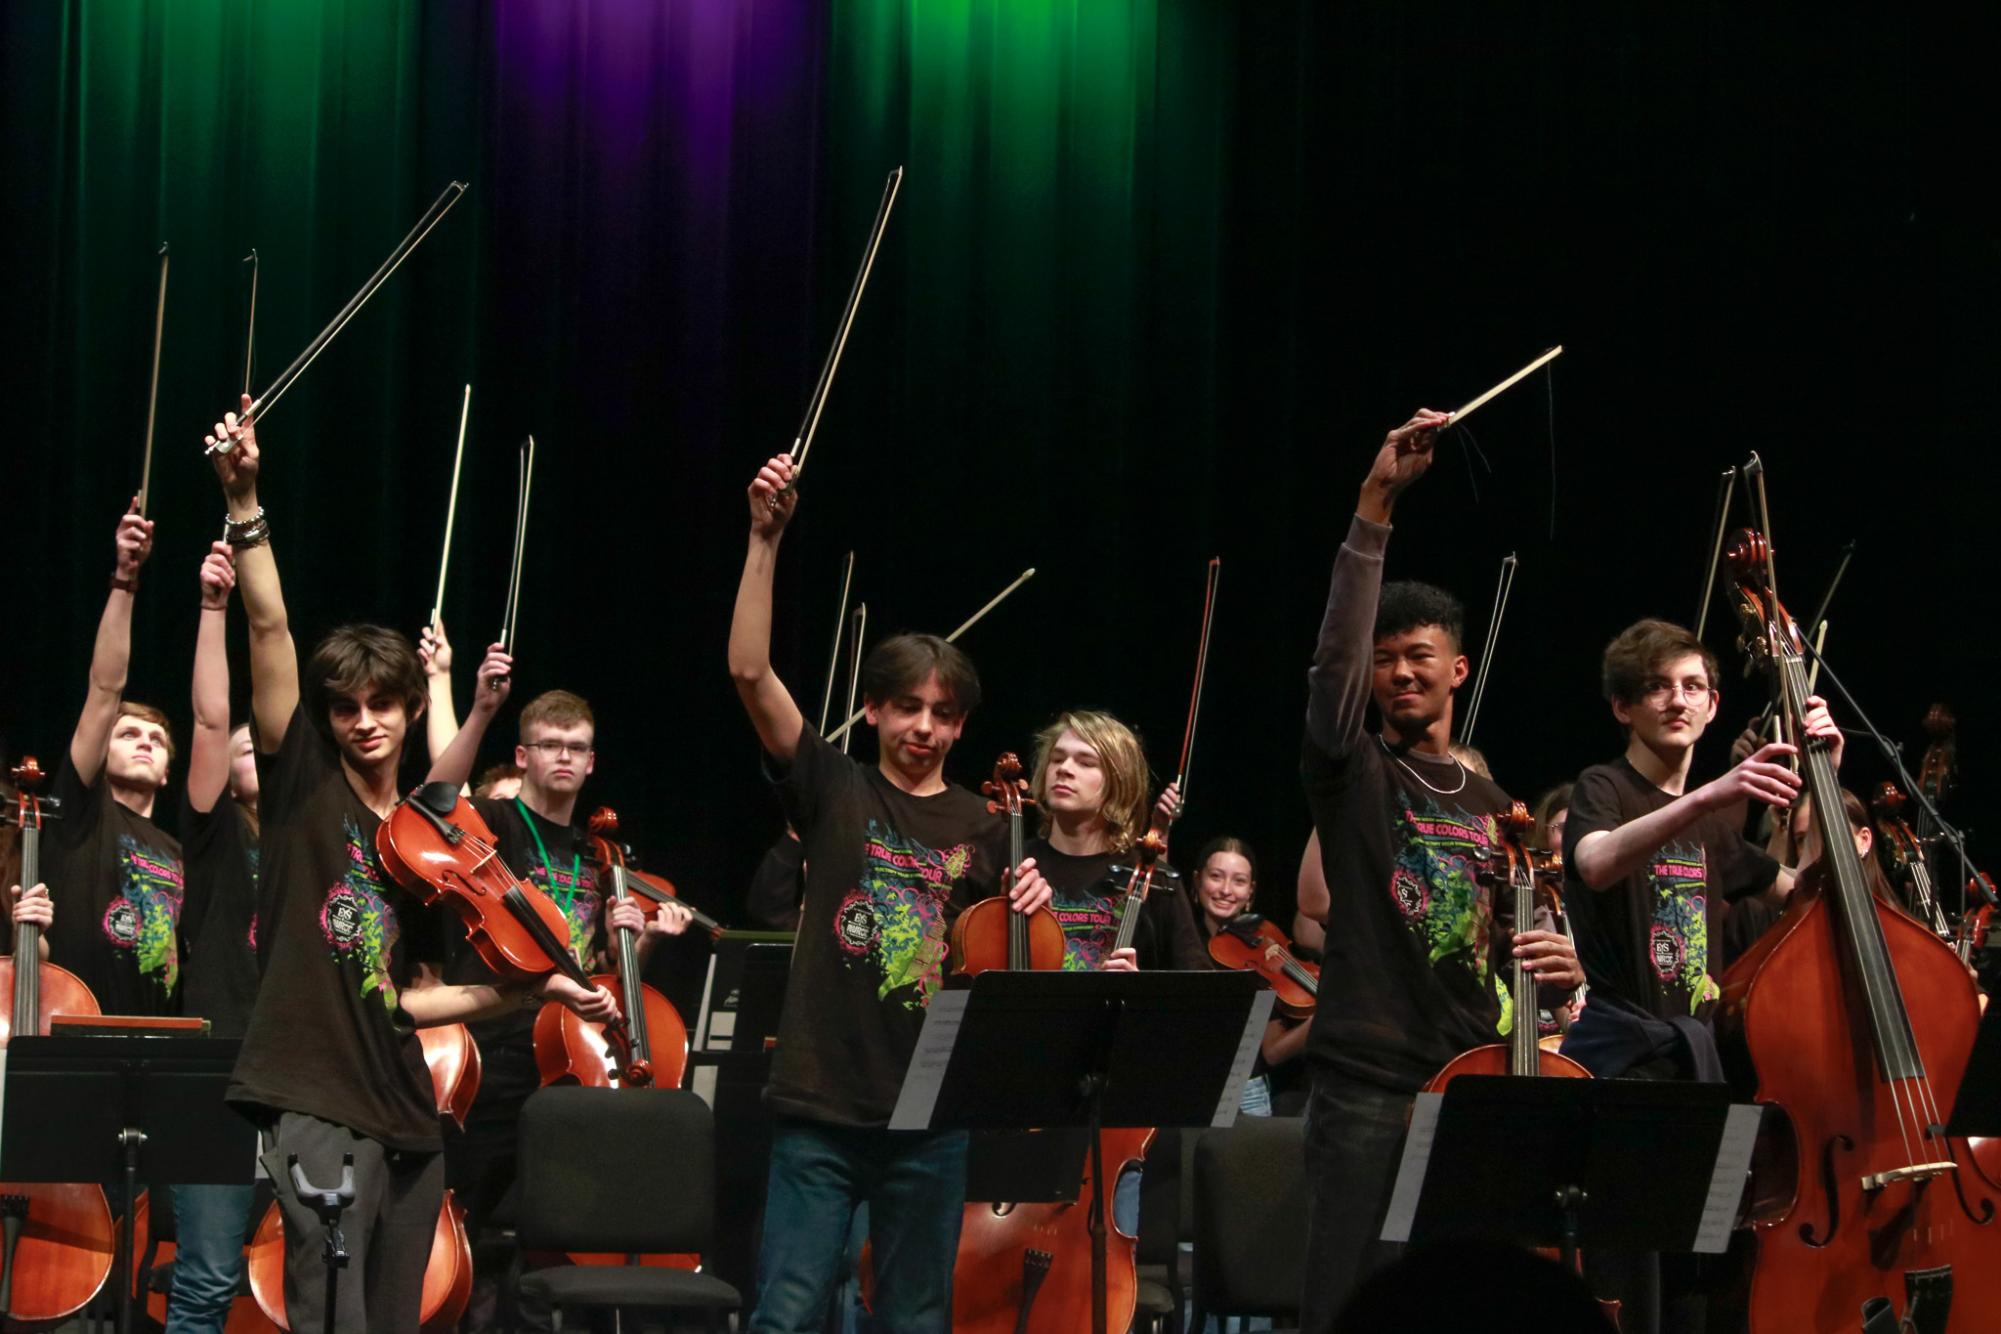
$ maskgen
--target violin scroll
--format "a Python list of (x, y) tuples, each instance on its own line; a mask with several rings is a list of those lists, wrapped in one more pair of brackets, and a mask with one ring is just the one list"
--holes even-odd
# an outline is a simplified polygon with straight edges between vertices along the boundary
[(1036, 804), (1027, 795), (1028, 786), (1023, 776), (1023, 763), (1015, 752), (1003, 752), (996, 761), (991, 778), (981, 784), (981, 792), (988, 797), (987, 808), (993, 814), (1019, 818), (1025, 807)]

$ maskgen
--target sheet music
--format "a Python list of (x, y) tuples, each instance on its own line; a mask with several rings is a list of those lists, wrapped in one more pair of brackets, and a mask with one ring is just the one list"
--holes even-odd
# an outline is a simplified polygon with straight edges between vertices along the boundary
[(1420, 1093), (1416, 1094), (1398, 1174), (1380, 1238), (1385, 1241), (1405, 1242), (1409, 1240), (1438, 1124), (1443, 1093)]
[(969, 989), (936, 993), (927, 1007), (924, 1023), (888, 1127), (893, 1130), (915, 1130), (928, 1129), (971, 995)]
[(1275, 1002), (1275, 992), (1268, 987), (1259, 991), (1255, 997), (1228, 1077), (1224, 1085), (1210, 1125), (1215, 1128), (1226, 1128), (1233, 1124), (1239, 1112), (1243, 1088), (1249, 1077)]
[(1723, 1127), (1710, 1186), (1693, 1248), (1698, 1253), (1722, 1253), (1727, 1249), (1741, 1199), (1762, 1114), (1757, 1105), (1731, 1104)]

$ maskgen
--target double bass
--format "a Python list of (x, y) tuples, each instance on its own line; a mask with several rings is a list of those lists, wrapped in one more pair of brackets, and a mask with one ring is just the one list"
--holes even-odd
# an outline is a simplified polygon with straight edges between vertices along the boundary
[[(0, 1183), (0, 1225), (4, 1225), (4, 1244), (0, 1244), (0, 1322), (54, 1322), (79, 1311), (102, 1289), (109, 1277), (115, 1245), (114, 1220), (103, 1189), (97, 1184)], [(99, 1005), (85, 984), (68, 970), (39, 961), (40, 927), (23, 922), (15, 927), (13, 955), (0, 961), (0, 1002), (8, 1007), (0, 1019), (0, 1046), (16, 1033), (48, 1035), (52, 1015), (99, 1015)], [(12, 772), (18, 791), (11, 814), (19, 832), (24, 890), (40, 882), (39, 847), (43, 818), (53, 818), (52, 803), (34, 795), (44, 776), (33, 756), (27, 756)]]
[(1781, 1111), (1789, 1127), (1777, 1165), (1754, 1169), (1753, 1197), (1781, 1202), (1751, 1218), (1757, 1245), (1748, 1299), (1751, 1334), (1851, 1334), (1867, 1321), (1943, 1334), (1991, 1330), (2001, 1298), (2001, 1194), (1978, 1170), (1968, 1143), (1944, 1133), (1973, 1044), (1978, 1012), (1973, 978), (1933, 930), (1872, 895), (1847, 822), (1829, 743), (1802, 733), (1809, 690), (1798, 629), (1775, 594), (1765, 534), (1748, 528), (1735, 535), (1729, 553), (1745, 647), (1773, 676), (1780, 717), (1799, 744), (1802, 774), (1822, 848), (1823, 888), (1797, 888), (1784, 915), (1722, 978), (1721, 1037), (1740, 1047), (1755, 1077), (1757, 1102)]

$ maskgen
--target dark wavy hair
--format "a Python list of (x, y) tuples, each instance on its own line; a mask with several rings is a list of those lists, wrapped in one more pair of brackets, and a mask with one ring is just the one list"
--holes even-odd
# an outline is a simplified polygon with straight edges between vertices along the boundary
[(373, 624), (348, 624), (332, 630), (320, 641), (301, 671), (300, 686), (309, 719), (325, 736), (332, 737), (330, 711), (332, 695), (378, 689), (400, 695), (413, 722), (421, 714), (427, 698), (422, 664), (408, 638), (396, 630)]
[(935, 672), (942, 687), (952, 698), (962, 714), (970, 714), (982, 700), (981, 682), (970, 656), (940, 636), (925, 634), (901, 634), (882, 641), (864, 657), (860, 673), (860, 686), (864, 699), (877, 706), (911, 690)]
[(1456, 651), (1464, 642), (1464, 608), (1457, 598), (1437, 586), (1417, 581), (1402, 580), (1385, 583), (1381, 588), (1373, 637), (1378, 640), (1424, 626), (1437, 626), (1448, 634)]

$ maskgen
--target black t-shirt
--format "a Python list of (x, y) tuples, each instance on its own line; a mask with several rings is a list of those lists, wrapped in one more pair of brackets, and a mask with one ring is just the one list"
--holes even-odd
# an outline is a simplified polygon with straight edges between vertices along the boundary
[[(1058, 852), (1043, 837), (1030, 840), (1024, 849), (1052, 888), (1050, 906), (1065, 934), (1064, 969), (1071, 971), (1094, 970), (1114, 946), (1124, 908), (1125, 887), (1133, 858), (1109, 853), (1080, 856)], [(1209, 960), (1186, 904), (1180, 876), (1164, 861), (1158, 865), (1151, 890), (1142, 907), (1133, 942), (1141, 969), (1207, 969)]]
[(1603, 891), (1592, 891), (1576, 876), (1576, 847), (1585, 834), (1615, 829), (1677, 800), (1640, 775), (1624, 756), (1584, 770), (1573, 789), (1564, 835), (1566, 872), (1565, 904), (1570, 914), (1579, 955), (1592, 991), (1616, 996), (1662, 1019), (1684, 1014), (1706, 1019), (1720, 991), (1712, 973), (1712, 954), (1720, 970), (1722, 929), (1732, 901), (1771, 885), (1778, 863), (1748, 842), (1726, 817), (1710, 811), (1654, 853), (1644, 866)]
[(179, 1005), (180, 957), (178, 924), (185, 894), (180, 843), (153, 822), (115, 801), (102, 767), (94, 783), (84, 786), (66, 752), (50, 794), (59, 799), (58, 817), (44, 821), (40, 868), (54, 905), (54, 921), (47, 935), (51, 962), (76, 974), (91, 990), (104, 1014), (155, 1015), (175, 1012)]
[(797, 930), (799, 922), (803, 883), (803, 844), (788, 832), (780, 836), (762, 858), (746, 893), (746, 906), (752, 920), (763, 927), (785, 930)]
[(433, 1151), (442, 1147), (435, 1100), (421, 1048), (398, 996), (421, 962), (439, 963), (443, 949), (435, 915), (383, 871), (374, 845), (379, 819), (347, 781), (334, 743), (296, 709), (277, 754), (258, 753), (262, 834), (260, 945), (264, 976), (226, 1099), (257, 1120), (288, 1110), (334, 1122), (398, 1150)]
[(225, 793), (207, 813), (196, 811), (184, 798), (181, 813), (187, 889), (181, 923), (185, 957), (182, 1008), (186, 1014), (210, 1019), (215, 1036), (241, 1037), (245, 1031), (258, 989), (257, 920), (259, 844), (245, 811)]
[(958, 785), (922, 798), (900, 791), (875, 767), (852, 760), (807, 727), (793, 759), (780, 775), (779, 788), (791, 824), (801, 834), (807, 865), (806, 888), (767, 1101), (779, 1113), (815, 1121), (862, 1126), (888, 1123), (927, 1005), (946, 973), (950, 924), (967, 905), (996, 891), (1005, 854), (1002, 825), (979, 797)]
[(1497, 842), (1496, 814), (1507, 811), (1510, 799), (1499, 787), (1448, 758), (1392, 752), (1363, 726), (1371, 700), (1374, 627), (1389, 529), (1356, 516), (1336, 558), (1309, 682), (1302, 775), (1320, 846), (1330, 903), (1318, 1003), (1306, 1050), (1314, 1070), (1400, 1092), (1416, 1090), (1454, 1055), (1501, 1039), (1512, 1027), (1504, 932), (1496, 929), (1494, 898), (1479, 861)]
[[(596, 963), (602, 942), (604, 901), (596, 868), (590, 859), (589, 831), (575, 826), (561, 826), (533, 814), (522, 801), (472, 798), (472, 804), (495, 834), (495, 845), (509, 869), (544, 892), (559, 907), (569, 925), (569, 944), (573, 955), (587, 971)], [(445, 923), (448, 960), (443, 978), (451, 984), (496, 984), (501, 980), (465, 939), (464, 929), (455, 916)], [(530, 1045), (537, 1011), (522, 1009), (468, 1025), (482, 1048), (500, 1044)]]

